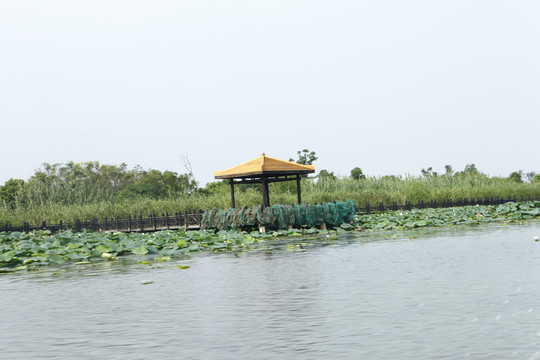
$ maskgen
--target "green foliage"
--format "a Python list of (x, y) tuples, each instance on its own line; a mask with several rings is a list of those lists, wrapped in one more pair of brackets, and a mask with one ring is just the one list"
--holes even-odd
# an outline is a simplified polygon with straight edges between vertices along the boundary
[(289, 161), (291, 162), (295, 162), (299, 164), (306, 165), (312, 165), (314, 161), (318, 159), (315, 152), (314, 151), (310, 151), (307, 149), (302, 149), (304, 150), (300, 150), (297, 152), (298, 158), (299, 159), (295, 161), (294, 159), (290, 158)]
[(334, 173), (323, 169), (323, 170), (320, 171), (318, 175), (318, 179), (321, 181), (337, 180), (337, 178), (334, 174)]
[[(85, 220), (109, 218), (169, 213), (203, 210), (214, 208), (227, 209), (230, 205), (230, 188), (227, 182), (208, 183), (204, 189), (194, 190), (190, 185), (186, 191), (182, 176), (174, 173), (160, 175), (137, 168), (130, 170), (126, 167), (104, 166), (93, 163), (87, 166), (72, 164), (66, 165), (67, 170), (58, 165), (47, 165), (26, 183), (21, 180), (15, 182), (23, 185), (21, 191), (10, 191), (16, 198), (10, 203), (0, 200), (0, 228), (4, 224), (21, 225), (23, 221), (38, 225), (43, 221), (54, 225), (60, 220), (73, 223), (76, 219)], [(447, 199), (497, 197), (534, 197), (540, 195), (540, 175), (536, 175), (530, 182), (517, 183), (504, 178), (490, 177), (478, 171), (474, 165), (468, 165), (465, 170), (452, 175), (432, 176), (399, 176), (367, 177), (361, 181), (348, 177), (339, 180), (335, 175), (326, 177), (323, 181), (314, 181), (313, 177), (301, 179), (302, 200), (311, 204), (352, 199), (360, 206), (382, 202), (386, 204), (437, 200), (441, 202)], [(297, 202), (296, 181), (270, 183), (270, 204), (292, 204)], [(236, 207), (261, 205), (260, 183), (235, 186)], [(115, 175), (111, 181), (102, 181), (90, 175), (103, 172)], [(66, 180), (78, 178), (71, 183)]]
[(402, 178), (394, 175), (385, 175), (380, 178), (381, 181), (390, 182), (395, 181), (393, 182), (398, 182), (402, 181)]
[(217, 181), (213, 182), (210, 182), (206, 184), (205, 188), (199, 189), (199, 193), (206, 195), (211, 195), (227, 193), (230, 191), (230, 185), (226, 183), (228, 182), (222, 181)]
[[(198, 189), (197, 193), (202, 195), (209, 196), (223, 194), (230, 194), (230, 183), (227, 181), (219, 181), (215, 182), (210, 182), (206, 184), (205, 188)], [(256, 191), (261, 192), (261, 184), (239, 184), (235, 183), (235, 194), (244, 192), (249, 191)]]
[[(276, 195), (279, 197), (285, 196), (286, 197), (292, 196), (296, 196), (297, 186), (296, 181), (285, 181), (281, 182), (269, 183), (269, 188), (270, 196), (276, 197)], [(261, 184), (255, 184), (260, 186), (255, 189), (257, 193), (262, 195), (262, 188)], [(302, 181), (311, 181), (303, 177)]]
[(540, 201), (535, 202), (509, 203), (496, 206), (470, 206), (450, 208), (432, 209), (415, 209), (407, 211), (393, 211), (364, 214), (358, 215), (353, 225), (360, 229), (368, 231), (407, 230), (416, 228), (431, 227), (456, 226), (466, 226), (477, 225), (495, 222), (518, 222), (540, 218)]
[[(445, 165), (445, 173), (441, 176), (450, 177), (467, 177), (486, 176), (477, 169), (475, 164), (467, 164), (462, 172), (454, 172), (452, 165)], [(431, 166), (426, 169), (421, 169), (421, 173), (423, 177), (436, 177), (440, 176)]]
[(151, 183), (145, 183), (141, 182), (134, 184), (128, 184), (127, 186), (115, 193), (114, 198), (118, 200), (133, 199), (138, 199), (142, 197), (156, 199), (160, 196), (160, 190), (158, 186)]
[(431, 166), (426, 169), (422, 169), (421, 172), (424, 177), (437, 177), (437, 172), (434, 172)]
[[(275, 234), (248, 234), (244, 232), (184, 231), (164, 231), (147, 234), (133, 233), (95, 233), (91, 232), (75, 233), (65, 231), (54, 235), (47, 231), (39, 231), (31, 233), (23, 233), (19, 232), (5, 233), (0, 232), (0, 268), (4, 273), (7, 267), (17, 270), (37, 270), (38, 266), (51, 265), (61, 265), (69, 263), (91, 267), (104, 263), (117, 262), (118, 257), (132, 255), (139, 259), (144, 257), (136, 263), (152, 265), (152, 261), (158, 263), (168, 262), (172, 257), (179, 257), (191, 252), (206, 252), (243, 251), (258, 247), (266, 239), (271, 238)], [(281, 236), (290, 233), (278, 233)]]
[(355, 180), (359, 180), (367, 178), (366, 177), (363, 173), (362, 169), (358, 167), (356, 167), (352, 169), (350, 173), (350, 177)]
[(522, 180), (523, 172), (523, 171), (519, 170), (521, 171), (515, 171), (510, 174), (508, 178), (514, 182), (519, 183), (523, 183), (523, 178)]
[(130, 199), (134, 199), (139, 197), (160, 198), (193, 193), (196, 189), (196, 182), (190, 174), (179, 174), (175, 172), (154, 170), (144, 170), (138, 166), (132, 169), (128, 169), (126, 164), (117, 165), (102, 165), (98, 162), (91, 162), (82, 163), (50, 164), (44, 163), (25, 184), (21, 179), (18, 184), (6, 183), (9, 187), (4, 186), (8, 199), (14, 207), (25, 207), (42, 206), (54, 204), (69, 205), (84, 205), (97, 202)]
[(480, 173), (476, 167), (475, 164), (467, 164), (463, 172), (464, 175), (474, 176), (480, 174)]
[(4, 203), (11, 204), (15, 201), (16, 197), (20, 195), (23, 190), (25, 184), (24, 180), (16, 179), (10, 179), (3, 185), (5, 186), (0, 186), (0, 203)]
[(526, 174), (525, 172), (525, 178), (528, 180), (526, 181), (532, 182), (532, 180), (536, 174), (535, 172), (527, 172)]
[(162, 172), (153, 169), (148, 171), (144, 171), (140, 183), (152, 185), (157, 193), (157, 196), (163, 196), (172, 193), (180, 193), (184, 192), (191, 193), (196, 189), (196, 184), (194, 179), (190, 178), (190, 175), (186, 174), (182, 174), (180, 175), (175, 172), (167, 171)]
[[(367, 203), (374, 204), (381, 202), (388, 204), (395, 202), (402, 205), (407, 201), (415, 203), (421, 200), (427, 202), (434, 200), (441, 202), (447, 199), (497, 197), (534, 197), (540, 194), (540, 180), (529, 183), (516, 183), (504, 178), (490, 178), (482, 174), (467, 176), (461, 174), (452, 177), (440, 176), (431, 178), (386, 176), (381, 178), (371, 177), (359, 181), (348, 178), (340, 179), (329, 179), (315, 182), (310, 178), (301, 180), (302, 200), (312, 204), (321, 202), (342, 201), (352, 198), (359, 207)], [(207, 210), (212, 208), (227, 209), (231, 204), (229, 184), (215, 185), (223, 190), (207, 194), (202, 191), (194, 193), (155, 199), (148, 197), (117, 199), (113, 201), (77, 202), (65, 204), (51, 202), (11, 208), (0, 205), (0, 227), (5, 223), (19, 225), (24, 221), (35, 225), (45, 221), (49, 224), (54, 224), (61, 220), (65, 222), (73, 222), (77, 219), (84, 220), (110, 218), (117, 216), (121, 217), (156, 214), (168, 212)], [(270, 184), (270, 196), (271, 204), (292, 204), (297, 202), (296, 185), (294, 181)], [(235, 192), (236, 207), (261, 205), (261, 191), (253, 188)], [(287, 190), (280, 186), (290, 186)], [(66, 198), (71, 195), (67, 191)]]

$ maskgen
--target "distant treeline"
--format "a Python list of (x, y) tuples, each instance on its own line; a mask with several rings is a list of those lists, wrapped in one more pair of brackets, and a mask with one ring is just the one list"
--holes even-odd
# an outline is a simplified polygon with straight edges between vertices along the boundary
[(131, 199), (142, 197), (154, 199), (178, 196), (194, 192), (197, 188), (195, 180), (190, 174), (180, 174), (171, 171), (145, 170), (138, 166), (129, 170), (126, 164), (116, 165), (103, 165), (96, 161), (81, 163), (69, 162), (65, 164), (54, 164), (44, 163), (28, 181), (17, 179), (9, 179), (0, 189), (0, 201), (4, 206), (12, 207), (44, 205), (53, 203), (67, 205), (87, 204), (95, 202)]
[[(216, 194), (229, 192), (229, 185), (224, 181), (210, 182), (203, 188), (199, 188), (192, 173), (180, 174), (172, 171), (146, 170), (138, 166), (128, 170), (127, 164), (115, 165), (103, 165), (96, 161), (80, 163), (69, 162), (64, 164), (53, 164), (45, 163), (27, 181), (19, 179), (9, 179), (0, 189), (0, 205), (6, 208), (41, 206), (49, 204), (80, 205), (105, 201), (121, 201), (133, 199), (168, 199), (194, 195), (211, 196)], [(427, 184), (434, 189), (444, 188), (448, 195), (453, 195), (455, 190), (462, 191), (468, 187), (463, 184), (474, 184), (482, 194), (486, 195), (481, 188), (488, 188), (493, 191), (494, 183), (500, 193), (491, 196), (516, 195), (505, 192), (516, 184), (540, 184), (540, 174), (530, 173), (525, 174), (521, 171), (515, 171), (508, 178), (490, 177), (478, 170), (474, 164), (468, 164), (463, 171), (454, 172), (451, 166), (445, 165), (445, 174), (438, 174), (430, 168), (422, 169), (419, 177), (409, 176), (405, 177), (399, 176), (367, 177), (358, 166), (353, 168), (349, 177), (339, 177), (326, 170), (321, 170), (317, 176), (305, 181), (307, 191), (319, 192), (333, 182), (332, 188), (338, 187), (343, 191), (362, 191), (368, 188), (375, 190), (380, 190), (384, 193), (392, 192), (399, 187), (403, 201), (432, 200), (421, 197), (410, 199), (411, 195), (416, 193)], [(271, 184), (274, 192), (287, 193), (295, 190), (295, 185), (291, 183)], [(260, 185), (238, 185), (238, 191), (242, 192), (260, 189)], [(308, 161), (300, 156), (298, 163), (311, 163), (315, 158)], [(468, 194), (456, 194), (462, 198)]]
[[(134, 216), (204, 210), (214, 208), (225, 209), (230, 206), (230, 187), (226, 181), (210, 182), (200, 189), (191, 171), (181, 174), (172, 171), (146, 170), (138, 166), (130, 170), (126, 165), (104, 165), (95, 161), (86, 163), (44, 164), (27, 181), (12, 179), (0, 187), (0, 224), (18, 224), (24, 222), (34, 223), (44, 221), (55, 223), (61, 220), (68, 221)], [(472, 163), (463, 170), (454, 172), (450, 166), (445, 166), (445, 174), (436, 174), (431, 168), (423, 169), (420, 176), (395, 176), (367, 177), (358, 166), (351, 170), (350, 176), (340, 177), (326, 170), (321, 170), (317, 176), (302, 179), (302, 198), (304, 202), (313, 203), (337, 201), (353, 199), (358, 207), (368, 204), (399, 204), (436, 201), (440, 202), (465, 198), (533, 198), (540, 195), (540, 176), (516, 171), (506, 178), (489, 176), (479, 171)], [(296, 202), (296, 182), (279, 182), (270, 184), (270, 204), (291, 204)], [(255, 206), (261, 203), (260, 184), (240, 184), (235, 195), (237, 206)], [(300, 156), (298, 162), (309, 162), (314, 160), (314, 154), (303, 151), (312, 157), (304, 159)]]

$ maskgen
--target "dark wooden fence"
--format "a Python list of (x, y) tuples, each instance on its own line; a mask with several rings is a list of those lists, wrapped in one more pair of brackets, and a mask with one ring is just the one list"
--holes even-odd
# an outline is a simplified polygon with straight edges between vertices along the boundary
[(190, 230), (199, 230), (204, 211), (200, 210), (194, 213), (180, 212), (173, 215), (165, 214), (158, 216), (152, 215), (148, 217), (134, 217), (120, 218), (118, 217), (110, 219), (105, 218), (101, 220), (94, 219), (90, 221), (84, 221), (76, 220), (72, 223), (66, 223), (61, 220), (58, 224), (48, 224), (44, 221), (39, 225), (31, 225), (25, 222), (20, 226), (13, 226), (10, 224), (6, 224), (0, 227), (0, 231), (4, 231), (8, 232), (15, 231), (20, 231), (27, 232), (37, 230), (49, 230), (53, 233), (69, 229), (75, 232), (79, 232), (85, 230), (90, 230), (98, 232), (108, 231), (129, 232), (144, 232), (164, 230), (172, 230), (184, 227)]
[[(44, 221), (39, 225), (32, 225), (25, 223), (20, 226), (14, 226), (7, 224), (0, 226), (0, 231), (20, 231), (27, 232), (37, 230), (49, 230), (54, 233), (60, 231), (70, 229), (75, 232), (79, 232), (83, 230), (102, 231), (135, 232), (144, 232), (164, 230), (168, 229), (172, 230), (184, 227), (189, 230), (199, 230), (204, 211), (200, 210), (194, 213), (178, 212), (173, 215), (165, 214), (158, 216), (153, 215), (143, 218), (142, 216), (136, 217), (118, 218), (98, 220), (84, 221), (77, 220), (73, 223), (65, 223), (61, 221), (57, 224), (48, 224)], [(376, 204), (365, 203), (365, 204), (357, 204), (356, 209), (357, 213), (367, 213), (392, 210), (408, 210), (412, 209), (454, 207), (473, 205), (497, 205), (509, 202), (540, 201), (540, 196), (532, 196), (515, 198), (517, 196), (505, 198), (501, 197), (481, 198), (460, 198), (455, 200), (449, 199), (439, 202), (433, 200), (428, 202), (420, 201), (416, 203), (406, 202), (402, 204), (393, 203), (389, 204), (380, 203)]]
[(539, 195), (534, 196), (522, 197), (517, 198), (516, 196), (504, 198), (503, 197), (477, 198), (460, 198), (455, 200), (449, 199), (439, 202), (433, 200), (428, 202), (420, 201), (416, 203), (412, 203), (408, 201), (403, 204), (398, 204), (394, 202), (390, 204), (386, 204), (382, 203), (374, 204), (367, 203), (356, 207), (356, 211), (359, 213), (367, 213), (392, 210), (410, 210), (414, 208), (418, 209), (427, 208), (437, 208), (454, 207), (474, 205), (497, 205), (509, 202), (540, 201)]

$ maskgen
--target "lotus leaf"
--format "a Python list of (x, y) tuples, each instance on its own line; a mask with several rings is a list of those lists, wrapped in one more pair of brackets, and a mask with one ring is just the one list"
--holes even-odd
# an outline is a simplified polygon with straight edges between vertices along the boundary
[(148, 250), (145, 245), (141, 245), (141, 246), (131, 249), (131, 252), (135, 255), (144, 255), (148, 254)]

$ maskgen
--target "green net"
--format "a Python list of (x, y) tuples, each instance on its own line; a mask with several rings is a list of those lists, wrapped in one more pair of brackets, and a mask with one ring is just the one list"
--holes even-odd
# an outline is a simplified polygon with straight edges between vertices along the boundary
[(263, 209), (261, 206), (236, 208), (231, 208), (227, 210), (212, 209), (205, 212), (200, 226), (204, 229), (216, 228), (222, 230), (245, 227), (263, 226), (282, 229), (292, 226), (298, 227), (303, 226), (313, 227), (314, 226), (320, 226), (324, 223), (330, 226), (338, 226), (344, 223), (348, 223), (353, 220), (355, 212), (355, 204), (353, 200), (349, 200), (342, 202), (334, 202), (322, 204), (282, 205), (274, 205)]

